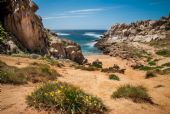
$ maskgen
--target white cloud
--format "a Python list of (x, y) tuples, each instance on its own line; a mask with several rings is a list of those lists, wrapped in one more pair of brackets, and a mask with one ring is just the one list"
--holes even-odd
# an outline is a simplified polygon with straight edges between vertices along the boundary
[(104, 8), (98, 8), (94, 9), (84, 9), (78, 10), (68, 11), (71, 13), (84, 13), (93, 12), (97, 12), (105, 10)]
[(73, 18), (78, 18), (85, 17), (89, 15), (94, 14), (98, 12), (109, 10), (114, 9), (121, 8), (125, 6), (112, 6), (114, 7), (110, 7), (98, 8), (84, 9), (74, 10), (68, 11), (58, 14), (57, 14), (54, 16), (47, 17), (43, 17), (44, 20), (54, 19), (58, 19)]
[(59, 16), (49, 17), (45, 17), (42, 19), (46, 20), (53, 19), (59, 19), (72, 18), (78, 18), (85, 17), (85, 15), (67, 15), (69, 16), (65, 15), (63, 16)]

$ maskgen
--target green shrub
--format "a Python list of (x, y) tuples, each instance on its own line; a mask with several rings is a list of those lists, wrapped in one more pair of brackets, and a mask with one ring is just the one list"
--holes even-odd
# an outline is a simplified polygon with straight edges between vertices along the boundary
[(99, 69), (95, 67), (90, 65), (86, 66), (84, 65), (79, 65), (74, 67), (77, 69), (78, 69), (90, 71), (95, 71)]
[(7, 84), (23, 84), (28, 82), (26, 81), (30, 81), (34, 83), (39, 82), (47, 82), (49, 80), (54, 80), (59, 76), (61, 75), (56, 71), (50, 68), (48, 65), (40, 64), (19, 69), (20, 68), (12, 67), (7, 65), (1, 61), (0, 62), (0, 83)]
[(149, 78), (156, 77), (156, 74), (152, 71), (147, 71), (145, 78), (148, 79)]
[(92, 65), (93, 66), (97, 68), (102, 68), (102, 64), (103, 65), (101, 61), (97, 60), (93, 62)]
[(56, 81), (57, 82), (49, 83), (43, 85), (29, 96), (27, 98), (27, 102), (29, 106), (34, 106), (32, 107), (46, 109), (51, 111), (55, 111), (57, 113), (77, 114), (103, 114), (106, 110), (106, 108), (101, 101), (97, 98), (89, 95), (85, 93), (79, 89), (70, 85), (66, 83), (63, 83)]
[(154, 61), (150, 61), (147, 63), (151, 66), (155, 66), (156, 64), (156, 62)]
[(5, 33), (5, 30), (2, 26), (1, 21), (0, 23), (0, 43), (5, 43), (3, 42), (7, 39), (7, 35), (8, 35), (6, 31)]
[(47, 82), (49, 80), (55, 80), (57, 77), (62, 76), (55, 70), (50, 68), (48, 65), (44, 64), (38, 64), (40, 65), (29, 66), (20, 70), (18, 73), (24, 74), (27, 78), (28, 80), (34, 83), (39, 82)]
[(120, 80), (119, 77), (114, 74), (110, 74), (112, 75), (109, 75), (109, 79), (112, 80), (118, 80), (119, 81)]
[(118, 89), (117, 91), (113, 92), (112, 97), (113, 98), (123, 98), (130, 99), (135, 102), (140, 103), (144, 102), (153, 104), (153, 103), (150, 96), (148, 95), (147, 91), (144, 87), (140, 86), (135, 87), (130, 85), (127, 85), (123, 86), (119, 88)]
[(161, 66), (165, 66), (170, 67), (170, 62), (168, 62), (164, 64)]
[(10, 70), (8, 71), (0, 71), (0, 83), (5, 84), (26, 84), (27, 82), (27, 80), (25, 76), (23, 75), (19, 75), (15, 73), (15, 71)]
[(170, 50), (164, 49), (163, 50), (159, 50), (155, 53), (158, 55), (160, 55), (166, 57), (170, 57)]
[(122, 69), (117, 65), (112, 66), (114, 67), (104, 68), (100, 71), (102, 72), (111, 73), (117, 73), (115, 72), (120, 73), (124, 74), (126, 69)]

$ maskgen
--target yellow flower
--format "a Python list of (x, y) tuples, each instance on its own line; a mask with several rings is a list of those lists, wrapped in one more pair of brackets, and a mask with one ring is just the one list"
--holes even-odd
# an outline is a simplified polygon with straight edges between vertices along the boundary
[(61, 90), (57, 90), (57, 92), (59, 95), (62, 91)]
[(56, 80), (55, 83), (58, 83), (58, 80)]

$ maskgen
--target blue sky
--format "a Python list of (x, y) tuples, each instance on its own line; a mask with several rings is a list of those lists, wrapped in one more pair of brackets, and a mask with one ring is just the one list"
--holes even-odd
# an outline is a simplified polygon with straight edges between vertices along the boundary
[(44, 26), (50, 29), (107, 29), (112, 25), (116, 23), (129, 23), (134, 21), (141, 20), (154, 19), (152, 20), (158, 19), (162, 16), (167, 16), (170, 12), (170, 0), (34, 0), (38, 5), (40, 9), (36, 13), (41, 16), (43, 19)]

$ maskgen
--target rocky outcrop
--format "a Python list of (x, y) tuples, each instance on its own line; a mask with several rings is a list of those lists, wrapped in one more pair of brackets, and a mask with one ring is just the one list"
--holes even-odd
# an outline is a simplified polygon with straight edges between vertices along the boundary
[(38, 6), (31, 0), (1, 0), (0, 3), (0, 11), (1, 9), (0, 16), (0, 21), (2, 22), (5, 29), (8, 33), (10, 37), (7, 40), (5, 46), (7, 46), (7, 53), (18, 53), (21, 49), (21, 51), (25, 51), (29, 53), (34, 53), (42, 55), (48, 55), (46, 54), (53, 56), (57, 58), (61, 58), (70, 59), (77, 62), (81, 64), (82, 63), (86, 61), (81, 51), (81, 50), (80, 46), (72, 41), (64, 39), (60, 39), (56, 34), (49, 31), (44, 28), (43, 26), (41, 17), (36, 15), (35, 13), (38, 9)]
[(163, 17), (159, 20), (154, 20), (156, 21), (151, 20), (141, 21), (137, 21), (136, 23), (126, 24), (118, 24), (114, 25), (104, 34), (103, 38), (99, 39), (97, 42), (96, 46), (106, 54), (108, 54), (112, 56), (118, 56), (124, 59), (135, 58), (140, 55), (141, 56), (145, 56), (140, 54), (143, 53), (145, 53), (145, 50), (139, 49), (138, 50), (135, 46), (134, 48), (134, 44), (139, 43), (147, 44), (148, 43), (155, 40), (165, 39), (170, 30), (170, 15), (167, 17)]
[(106, 40), (111, 43), (116, 42), (126, 41), (149, 42), (152, 40), (161, 39), (165, 38), (166, 35), (168, 30), (170, 30), (170, 16), (166, 17), (163, 17), (159, 20), (155, 21), (151, 20), (141, 21), (137, 21), (136, 23), (126, 24), (118, 24), (114, 25), (105, 33), (104, 37), (108, 39)]
[(49, 40), (50, 44), (49, 48), (50, 46), (49, 51), (51, 56), (52, 55), (53, 57), (61, 59), (66, 58), (70, 59), (77, 62), (78, 63), (82, 64), (87, 62), (87, 59), (85, 59), (81, 51), (81, 49), (80, 45), (70, 40), (62, 38), (60, 38), (52, 32), (48, 32)]
[(47, 39), (46, 41), (47, 36), (45, 32), (45, 30), (41, 21), (41, 18), (35, 14), (35, 12), (38, 8), (38, 7), (35, 3), (30, 1), (31, 0), (6, 0), (6, 5), (0, 7), (3, 7), (6, 11), (6, 15), (4, 12), (3, 20), (4, 26), (7, 31), (11, 33), (21, 42), (23, 46), (31, 52), (38, 52), (45, 53), (47, 52), (46, 47), (48, 44)]

